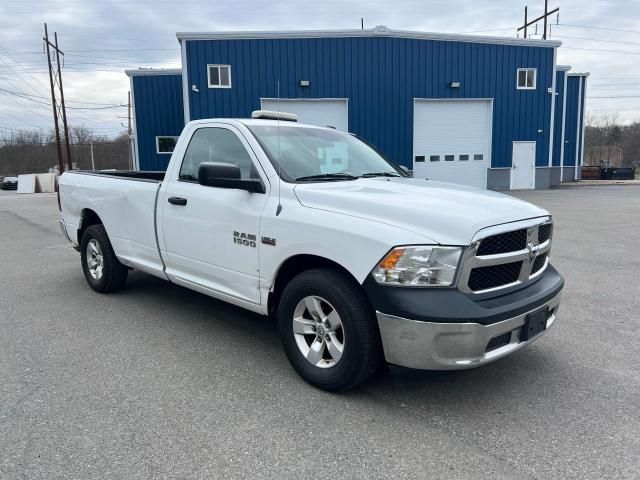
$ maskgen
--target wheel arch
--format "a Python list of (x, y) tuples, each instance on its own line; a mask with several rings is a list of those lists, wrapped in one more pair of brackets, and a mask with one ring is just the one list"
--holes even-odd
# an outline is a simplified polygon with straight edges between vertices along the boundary
[(89, 208), (84, 208), (81, 212), (77, 232), (77, 242), (79, 246), (82, 240), (82, 236), (87, 228), (93, 225), (104, 224), (98, 214), (93, 210)]
[(332, 268), (339, 271), (352, 280), (357, 285), (362, 286), (350, 271), (335, 261), (325, 257), (311, 254), (298, 254), (289, 257), (281, 263), (277, 270), (269, 293), (268, 302), (268, 312), (270, 316), (274, 317), (277, 310), (279, 301), (283, 291), (289, 281), (302, 272), (316, 268)]

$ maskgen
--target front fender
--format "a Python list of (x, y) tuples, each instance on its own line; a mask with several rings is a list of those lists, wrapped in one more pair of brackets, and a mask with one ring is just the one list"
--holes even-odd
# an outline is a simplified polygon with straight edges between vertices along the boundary
[(263, 216), (261, 228), (261, 236), (276, 240), (276, 245), (261, 244), (260, 266), (261, 276), (261, 284), (265, 290), (271, 289), (280, 266), (290, 257), (302, 254), (313, 255), (327, 259), (340, 265), (352, 274), (358, 282), (362, 283), (378, 261), (394, 246), (406, 244), (425, 244), (434, 242), (426, 237), (394, 226), (343, 214), (295, 205), (292, 201), (284, 208), (279, 216)]

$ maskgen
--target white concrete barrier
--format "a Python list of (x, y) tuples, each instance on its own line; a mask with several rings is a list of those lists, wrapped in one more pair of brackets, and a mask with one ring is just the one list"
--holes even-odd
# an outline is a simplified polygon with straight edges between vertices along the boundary
[(43, 193), (54, 193), (56, 185), (56, 173), (44, 173), (42, 174), (36, 174), (36, 192)]
[(18, 184), (17, 193), (21, 194), (26, 193), (36, 193), (36, 174), (24, 174), (18, 176)]

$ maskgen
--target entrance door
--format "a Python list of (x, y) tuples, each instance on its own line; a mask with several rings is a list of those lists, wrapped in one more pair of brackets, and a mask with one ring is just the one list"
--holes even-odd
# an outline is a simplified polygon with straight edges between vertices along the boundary
[(514, 142), (513, 146), (512, 164), (510, 189), (531, 189), (535, 188), (535, 168), (536, 146), (536, 142)]

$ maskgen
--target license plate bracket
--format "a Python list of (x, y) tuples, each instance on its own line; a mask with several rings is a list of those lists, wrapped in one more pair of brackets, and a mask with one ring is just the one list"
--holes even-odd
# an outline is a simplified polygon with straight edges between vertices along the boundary
[(520, 334), (520, 340), (525, 341), (534, 337), (546, 329), (546, 326), (549, 315), (549, 307), (545, 307), (531, 313), (526, 316), (524, 325), (522, 326)]

